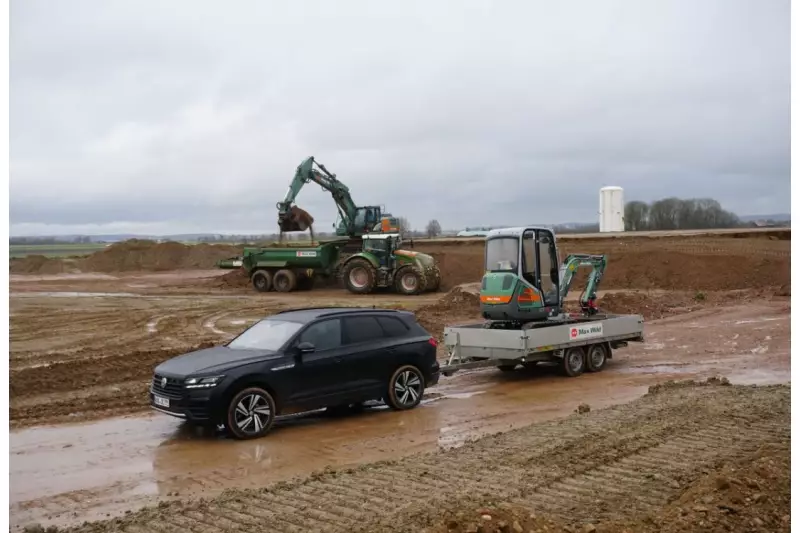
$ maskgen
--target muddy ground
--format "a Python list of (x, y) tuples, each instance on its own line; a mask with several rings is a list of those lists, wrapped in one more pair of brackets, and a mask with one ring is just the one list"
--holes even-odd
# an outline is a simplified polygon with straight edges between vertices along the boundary
[(437, 531), (498, 531), (789, 531), (789, 500), (790, 392), (788, 386), (746, 387), (714, 383), (655, 387), (644, 397), (625, 405), (590, 411), (489, 436), (460, 446), (352, 468), (332, 469), (262, 489), (230, 491), (208, 500), (164, 503), (113, 520), (85, 524), (71, 530), (91, 532), (120, 531), (198, 532), (259, 531)]
[[(191, 347), (227, 339), (270, 311), (303, 305), (373, 305), (414, 309), (422, 323), (437, 337), (445, 324), (476, 320), (478, 307), (474, 284), (441, 293), (408, 298), (385, 293), (358, 298), (334, 287), (286, 295), (254, 293), (250, 288), (221, 281), (219, 270), (197, 270), (206, 265), (194, 258), (184, 259), (184, 270), (117, 271), (11, 275), (11, 321), (11, 518), (15, 527), (36, 522), (60, 525), (124, 514), (144, 504), (219, 495), (225, 489), (258, 488), (332, 466), (348, 468), (371, 461), (394, 460), (414, 453), (428, 453), (488, 434), (568, 415), (582, 402), (595, 409), (636, 399), (651, 385), (670, 379), (724, 375), (735, 383), (760, 384), (789, 382), (789, 241), (765, 239), (691, 238), (585, 240), (579, 247), (563, 241), (561, 250), (609, 253), (610, 264), (602, 285), (600, 307), (609, 311), (642, 313), (647, 319), (647, 343), (620, 350), (604, 372), (571, 380), (547, 371), (506, 374), (492, 370), (458, 373), (429, 391), (422, 408), (403, 414), (376, 408), (358, 416), (333, 420), (315, 415), (282, 421), (277, 432), (257, 442), (240, 443), (193, 431), (167, 416), (148, 414), (145, 394), (154, 365)], [(482, 244), (428, 245), (442, 265), (447, 287), (479, 280), (481, 272)], [(183, 510), (159, 529), (139, 516), (129, 530), (178, 531), (180, 524), (208, 519)], [(446, 523), (464, 507), (445, 507), (428, 518), (432, 532)], [(539, 522), (525, 523), (525, 507), (508, 500), (509, 508), (499, 509), (531, 529)], [(423, 525), (412, 520), (407, 525), (416, 531)], [(647, 530), (641, 521), (632, 530)]]

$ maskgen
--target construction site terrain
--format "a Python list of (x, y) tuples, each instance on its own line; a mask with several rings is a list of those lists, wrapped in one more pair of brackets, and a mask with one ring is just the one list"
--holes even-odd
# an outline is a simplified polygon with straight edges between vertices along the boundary
[[(601, 285), (599, 306), (605, 311), (644, 314), (646, 341), (618, 351), (603, 372), (569, 379), (547, 368), (505, 373), (493, 369), (458, 373), (428, 391), (420, 409), (397, 413), (380, 407), (338, 419), (318, 413), (279, 420), (272, 435), (244, 443), (198, 431), (172, 418), (148, 412), (147, 389), (155, 364), (192, 348), (226, 340), (275, 310), (311, 305), (363, 305), (412, 309), (433, 335), (440, 336), (444, 325), (479, 320), (477, 286), (484, 269), (482, 241), (415, 242), (415, 249), (432, 254), (439, 261), (443, 282), (440, 292), (411, 297), (384, 292), (359, 297), (333, 285), (290, 294), (256, 293), (242, 273), (213, 269), (216, 261), (238, 253), (225, 245), (188, 246), (176, 243), (122, 242), (86, 258), (24, 258), (11, 261), (10, 419), (11, 519), (13, 527), (73, 527), (81, 531), (430, 531), (677, 531), (789, 531), (789, 387), (790, 305), (790, 233), (786, 232), (679, 236), (559, 237), (560, 252), (606, 253), (610, 262)], [(689, 378), (703, 385), (673, 385)]]

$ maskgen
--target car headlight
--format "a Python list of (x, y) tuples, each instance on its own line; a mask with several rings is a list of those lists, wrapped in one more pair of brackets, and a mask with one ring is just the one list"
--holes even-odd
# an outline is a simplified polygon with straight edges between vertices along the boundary
[(185, 388), (190, 389), (206, 388), (210, 388), (216, 386), (225, 376), (219, 375), (220, 376), (200, 377), (195, 377), (186, 379), (184, 383)]

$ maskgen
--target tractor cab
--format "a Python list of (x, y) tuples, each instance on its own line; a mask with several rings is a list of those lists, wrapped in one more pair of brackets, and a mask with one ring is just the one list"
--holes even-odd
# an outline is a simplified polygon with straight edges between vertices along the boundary
[(402, 238), (400, 233), (369, 233), (362, 236), (362, 250), (367, 253), (374, 255), (381, 267), (391, 267), (389, 261), (402, 242)]
[(554, 234), (550, 229), (533, 227), (494, 229), (487, 234), (485, 248), (485, 273), (482, 279), (480, 297), (482, 317), (495, 321), (530, 322), (558, 315), (562, 311), (559, 290), (559, 261)]

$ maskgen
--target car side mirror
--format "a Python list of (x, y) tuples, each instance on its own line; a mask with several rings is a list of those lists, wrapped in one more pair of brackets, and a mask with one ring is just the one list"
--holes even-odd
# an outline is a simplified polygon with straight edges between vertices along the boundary
[(299, 354), (304, 354), (311, 353), (315, 351), (315, 347), (312, 343), (308, 342), (301, 342), (296, 347)]

